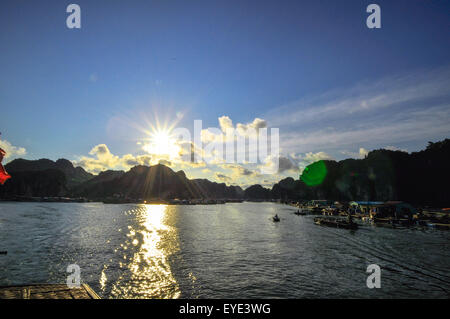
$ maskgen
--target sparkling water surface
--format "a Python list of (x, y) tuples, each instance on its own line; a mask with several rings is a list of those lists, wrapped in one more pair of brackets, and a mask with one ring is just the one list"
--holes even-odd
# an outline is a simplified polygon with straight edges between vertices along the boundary
[[(295, 216), (293, 207), (272, 203), (229, 203), (222, 205), (203, 205), (187, 206), (85, 203), (0, 203), (0, 251), (7, 251), (7, 255), (0, 255), (0, 285), (12, 285), (36, 283), (66, 283), (67, 265), (78, 264), (81, 270), (81, 281), (88, 284), (103, 298), (398, 298), (450, 298), (450, 232), (431, 229), (392, 229), (365, 224), (356, 231), (323, 227), (314, 225), (312, 216)], [(381, 289), (368, 289), (366, 269), (369, 264), (378, 264), (381, 268)], [(274, 224), (270, 217), (277, 213), (282, 221)]]

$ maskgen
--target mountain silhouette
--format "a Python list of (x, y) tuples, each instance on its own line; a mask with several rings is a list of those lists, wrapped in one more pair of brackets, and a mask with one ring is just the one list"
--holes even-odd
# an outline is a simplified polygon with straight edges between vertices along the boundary
[(381, 149), (372, 151), (363, 159), (347, 159), (339, 162), (327, 160), (321, 162), (320, 167), (324, 168), (319, 179), (320, 183), (310, 183), (311, 177), (305, 169), (301, 179), (294, 180), (290, 177), (284, 179), (274, 185), (271, 190), (271, 198), (286, 200), (303, 200), (322, 199), (344, 201), (356, 200), (373, 201), (402, 200), (418, 205), (425, 205), (446, 207), (450, 206), (450, 189), (448, 185), (450, 178), (450, 138), (443, 141), (434, 143), (430, 142), (425, 150), (411, 153)]
[(52, 161), (47, 159), (33, 160), (16, 159), (4, 166), (12, 176), (0, 189), (0, 199), (12, 199), (19, 196), (31, 197), (58, 196), (83, 197), (95, 200), (113, 197), (145, 200), (150, 199), (233, 199), (266, 200), (272, 199), (287, 200), (300, 200), (323, 199), (342, 201), (359, 200), (381, 201), (394, 200), (402, 200), (418, 205), (450, 207), (450, 189), (447, 184), (450, 179), (450, 139), (435, 143), (430, 142), (425, 150), (411, 153), (381, 149), (372, 151), (363, 159), (348, 159), (337, 162), (329, 160), (314, 163), (309, 169), (305, 169), (302, 177), (298, 179), (290, 177), (281, 180), (270, 189), (255, 184), (244, 190), (238, 186), (229, 186), (204, 179), (188, 179), (183, 171), (176, 172), (162, 164), (151, 166), (135, 166), (126, 172), (109, 170), (96, 175), (90, 174), (80, 167), (74, 167), (70, 161), (63, 159)]
[(82, 167), (74, 167), (70, 161), (61, 158), (55, 162), (47, 159), (33, 160), (16, 159), (5, 166), (12, 176), (0, 190), (0, 198), (7, 199), (12, 199), (16, 197), (56, 197), (60, 196), (83, 197), (94, 200), (100, 200), (111, 197), (126, 198), (137, 200), (166, 199), (237, 199), (242, 198), (244, 191), (238, 186), (228, 186), (223, 183), (217, 183), (204, 179), (189, 180), (183, 171), (176, 172), (162, 164), (151, 166), (135, 166), (126, 172), (110, 170), (104, 171), (95, 176), (86, 172)]
[(197, 199), (206, 198), (210, 199), (237, 198), (243, 193), (240, 187), (228, 186), (205, 180), (196, 179), (192, 180), (188, 179), (183, 171), (176, 172), (161, 163), (153, 166), (144, 166), (140, 165), (132, 168), (127, 172), (118, 172), (111, 171), (102, 174), (80, 185), (73, 190), (74, 196), (83, 196), (89, 198), (104, 198), (113, 196), (144, 200), (159, 199)]
[(66, 178), (67, 187), (69, 188), (73, 187), (94, 177), (94, 175), (87, 172), (81, 167), (74, 167), (72, 163), (65, 159), (58, 159), (57, 161), (53, 161), (48, 159), (30, 160), (20, 159), (16, 159), (6, 164), (5, 168), (12, 176), (17, 172), (43, 171), (50, 169), (59, 170), (63, 172)]

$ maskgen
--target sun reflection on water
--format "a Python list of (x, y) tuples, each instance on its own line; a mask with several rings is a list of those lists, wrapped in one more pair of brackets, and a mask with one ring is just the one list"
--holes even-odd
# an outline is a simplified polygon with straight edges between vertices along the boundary
[[(177, 282), (173, 275), (168, 258), (173, 254), (179, 250), (177, 236), (175, 228), (166, 224), (168, 209), (168, 205), (142, 205), (129, 212), (135, 216), (136, 224), (128, 226), (127, 239), (116, 252), (123, 255), (123, 261), (119, 265), (122, 271), (120, 276), (112, 288), (112, 295), (118, 298), (178, 298), (180, 295), (180, 290)], [(106, 280), (102, 277), (102, 281)]]

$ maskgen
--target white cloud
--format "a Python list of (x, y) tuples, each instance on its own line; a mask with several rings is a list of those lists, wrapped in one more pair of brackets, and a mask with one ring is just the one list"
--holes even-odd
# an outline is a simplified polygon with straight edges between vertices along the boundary
[(306, 153), (304, 157), (301, 158), (302, 160), (308, 164), (316, 162), (322, 160), (333, 160), (333, 157), (326, 153), (321, 151), (316, 153), (310, 152)]
[(350, 158), (361, 159), (365, 158), (368, 155), (369, 151), (364, 148), (361, 147), (358, 152), (345, 151), (341, 151), (340, 153)]
[(169, 167), (173, 166), (173, 163), (171, 161), (163, 159), (160, 159), (158, 162), (158, 164), (161, 164)]
[(258, 174), (257, 172), (238, 164), (222, 164), (219, 166), (230, 171), (232, 176), (234, 180), (243, 176), (255, 176)]
[(233, 128), (233, 124), (231, 119), (227, 116), (222, 116), (218, 118), (220, 129), (221, 127), (222, 132), (224, 132), (225, 133), (227, 129), (232, 128)]
[(280, 155), (277, 156), (268, 156), (265, 160), (263, 164), (258, 166), (261, 172), (267, 173), (271, 172), (272, 173), (278, 173), (289, 172), (293, 173), (299, 170), (297, 158), (290, 158)]
[(237, 123), (236, 127), (233, 126), (233, 123), (231, 119), (227, 116), (222, 116), (218, 118), (220, 128), (224, 134), (225, 132), (226, 134), (227, 129), (237, 129), (241, 134), (245, 134), (245, 132), (252, 128), (256, 130), (267, 127), (267, 122), (264, 120), (260, 118), (255, 118), (252, 122), (244, 124), (242, 123)]
[[(267, 127), (267, 122), (260, 118), (255, 118), (252, 122), (246, 123), (238, 123), (234, 125), (232, 120), (227, 116), (222, 116), (218, 118), (219, 128), (206, 128), (201, 130), (201, 142), (203, 143), (201, 156), (207, 163), (214, 164), (224, 163), (227, 155), (226, 152), (228, 151), (226, 143), (233, 142), (237, 136), (238, 140), (237, 149), (234, 150), (236, 154), (240, 158), (249, 158), (253, 159), (257, 158), (256, 153), (242, 143), (255, 143), (252, 145), (257, 145), (257, 138), (260, 131), (259, 130)], [(268, 134), (268, 142), (270, 142), (270, 135)], [(256, 151), (256, 146), (254, 150)]]
[(239, 123), (236, 126), (236, 128), (241, 135), (250, 135), (254, 133), (252, 132), (250, 131), (254, 129), (257, 133), (259, 129), (268, 127), (267, 126), (267, 122), (265, 120), (258, 118), (256, 118), (250, 123), (245, 124)]
[(100, 144), (93, 147), (89, 153), (89, 154), (93, 156), (82, 156), (77, 160), (73, 161), (75, 165), (83, 167), (87, 171), (93, 173), (98, 173), (102, 171), (112, 169), (116, 170), (127, 169), (137, 165), (144, 165), (148, 166), (153, 164), (153, 158), (149, 155), (138, 155), (126, 154), (120, 157), (111, 153), (109, 149), (106, 144)]
[(388, 146), (384, 147), (384, 149), (394, 151), (399, 151), (408, 153), (408, 151), (409, 150), (400, 148), (393, 146)]
[(366, 157), (368, 155), (369, 151), (363, 148), (360, 148), (359, 151), (359, 156), (362, 158)]
[(231, 178), (221, 173), (216, 172), (214, 175), (215, 178), (220, 181), (227, 182), (231, 180)]
[[(347, 157), (358, 159), (362, 159), (366, 157), (370, 151), (362, 147), (360, 147), (358, 152), (344, 151), (339, 152)], [(379, 148), (382, 149), (393, 151), (397, 151), (408, 152), (406, 149), (402, 149), (394, 146), (387, 146)]]
[(1, 148), (6, 152), (5, 159), (11, 159), (16, 157), (23, 156), (26, 154), (26, 150), (24, 147), (20, 147), (12, 145), (11, 143), (6, 140), (0, 140), (0, 148)]
[(450, 67), (446, 66), (439, 69), (417, 71), (412, 73), (393, 76), (371, 82), (365, 82), (346, 89), (337, 89), (318, 96), (309, 97), (274, 109), (265, 115), (271, 127), (280, 127), (280, 145), (287, 152), (310, 152), (340, 150), (358, 145), (363, 145), (373, 148), (379, 148), (390, 144), (415, 143), (420, 146), (428, 140), (437, 140), (447, 137), (450, 133), (450, 99)]

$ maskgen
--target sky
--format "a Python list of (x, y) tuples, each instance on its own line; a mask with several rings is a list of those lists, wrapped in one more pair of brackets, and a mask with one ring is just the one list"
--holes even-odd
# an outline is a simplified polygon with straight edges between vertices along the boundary
[[(66, 158), (94, 173), (107, 169), (127, 169), (136, 164), (150, 165), (162, 161), (176, 170), (184, 169), (189, 177), (203, 177), (232, 184), (247, 185), (258, 183), (268, 186), (286, 176), (297, 177), (305, 165), (319, 159), (363, 158), (370, 150), (382, 148), (412, 152), (425, 148), (428, 142), (450, 137), (450, 52), (449, 23), (450, 1), (401, 0), (379, 1), (348, 0), (344, 1), (171, 1), (101, 1), (42, 1), (2, 0), (0, 4), (0, 139), (0, 146), (8, 152), (5, 162), (15, 159)], [(184, 127), (192, 131), (194, 120), (201, 120), (203, 128), (214, 127), (219, 129), (278, 128), (280, 137), (279, 170), (273, 174), (260, 174), (257, 165), (213, 162), (193, 165), (149, 147), (155, 127)], [(381, 9), (381, 29), (369, 29), (366, 25), (367, 5), (377, 3)], [(68, 29), (66, 8), (72, 2), (81, 7), (81, 29)], [(204, 132), (205, 138), (217, 138), (221, 133)]]

